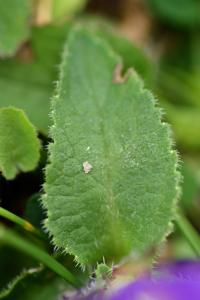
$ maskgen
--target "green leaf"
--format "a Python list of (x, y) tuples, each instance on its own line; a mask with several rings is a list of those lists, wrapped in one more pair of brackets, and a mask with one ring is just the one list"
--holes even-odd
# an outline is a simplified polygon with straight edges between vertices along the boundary
[(178, 25), (182, 27), (190, 27), (194, 29), (196, 25), (200, 25), (200, 7), (199, 0), (167, 0), (169, 1), (163, 0), (147, 0), (146, 2), (150, 7), (155, 15), (156, 15), (162, 20), (172, 25)]
[(69, 290), (69, 285), (62, 279), (48, 272), (42, 270), (42, 268), (34, 268), (25, 270), (20, 274), (9, 284), (7, 288), (0, 292), (0, 299), (13, 300), (13, 299), (17, 300), (21, 300), (22, 298), (26, 300), (47, 300), (45, 299), (52, 300), (59, 299), (59, 296), (64, 293), (68, 288)]
[(95, 271), (95, 275), (97, 280), (108, 279), (106, 278), (112, 277), (112, 268), (108, 267), (106, 264), (102, 263), (99, 264), (98, 263)]
[(0, 56), (13, 55), (17, 50), (21, 43), (25, 41), (29, 34), (29, 30), (28, 26), (31, 9), (30, 1), (24, 0), (0, 0)]
[(26, 220), (27, 220), (37, 228), (43, 229), (42, 228), (43, 221), (45, 218), (45, 213), (42, 208), (40, 202), (41, 196), (39, 193), (35, 193), (37, 194), (34, 194), (28, 199), (25, 210), (24, 216)]
[(16, 176), (19, 171), (27, 172), (33, 170), (37, 165), (39, 160), (40, 154), (40, 143), (37, 137), (37, 134), (35, 129), (26, 116), (23, 111), (15, 108), (10, 107), (6, 108), (0, 109), (0, 169), (5, 177), (8, 179), (12, 179)]
[(53, 19), (55, 21), (59, 21), (66, 17), (68, 17), (72, 16), (76, 13), (80, 11), (84, 6), (86, 4), (87, 0), (69, 0), (67, 1), (63, 0), (53, 0), (53, 9), (52, 7)]
[(167, 112), (167, 118), (170, 122), (172, 124), (176, 139), (177, 143), (181, 145), (182, 148), (192, 150), (196, 150), (200, 149), (200, 121), (199, 116), (200, 110), (196, 108), (182, 107), (181, 106), (177, 107), (175, 105), (171, 105), (169, 102), (165, 101), (161, 102), (165, 108)]
[(142, 49), (137, 48), (132, 42), (125, 38), (119, 35), (117, 35), (108, 31), (100, 31), (102, 32), (97, 33), (108, 42), (115, 52), (119, 54), (123, 59), (123, 64), (125, 69), (132, 68), (134, 68), (143, 79), (145, 82), (152, 86), (153, 80), (155, 77), (155, 65), (153, 68), (153, 65), (148, 57), (143, 53)]
[(80, 286), (80, 281), (69, 271), (59, 262), (53, 257), (46, 252), (44, 250), (34, 243), (29, 241), (26, 239), (22, 237), (14, 231), (7, 228), (1, 225), (0, 226), (0, 242), (19, 250), (32, 257), (33, 259), (38, 260), (46, 266), (51, 270), (63, 278), (72, 285), (78, 287), (76, 286)]
[(99, 17), (89, 16), (83, 17), (85, 16), (81, 17), (79, 22), (85, 27), (92, 31), (101, 38), (105, 39), (116, 53), (117, 53), (122, 57), (124, 69), (126, 70), (131, 67), (136, 70), (141, 77), (145, 80), (145, 84), (147, 83), (152, 86), (152, 84), (155, 78), (155, 63), (154, 66), (150, 58), (143, 50), (139, 48), (131, 41), (118, 33), (115, 28), (113, 24), (106, 19)]
[[(4, 245), (1, 240), (0, 245), (0, 271), (1, 269), (0, 276), (0, 294), (4, 288), (9, 285), (9, 282), (13, 281), (13, 280), (17, 275), (21, 273), (23, 269), (35, 268), (35, 261), (33, 260), (29, 257), (25, 255), (22, 256), (20, 251), (18, 251), (14, 249)], [(10, 259), (13, 258), (15, 259)]]
[(57, 79), (57, 66), (60, 60), (60, 56), (62, 45), (66, 35), (67, 30), (67, 26), (59, 27), (47, 26), (42, 28), (33, 28), (32, 33), (31, 48), (26, 49), (31, 52), (31, 58), (27, 61), (19, 58), (2, 60), (0, 62), (0, 107), (4, 107), (10, 105), (23, 109), (31, 121), (42, 133), (47, 134), (50, 121), (49, 115), (50, 105), (50, 99), (54, 87), (54, 83)]
[(26, 277), (32, 276), (38, 273), (40, 270), (39, 268), (34, 268), (30, 269), (24, 270), (18, 275), (10, 282), (9, 283), (6, 288), (2, 289), (0, 292), (0, 299), (6, 299), (11, 296), (12, 292), (16, 289), (18, 285), (22, 282), (24, 283), (24, 281), (28, 278)]
[(182, 169), (183, 182), (182, 189), (181, 205), (185, 210), (188, 213), (192, 212), (192, 210), (196, 212), (198, 211), (198, 206), (197, 201), (199, 194), (200, 186), (197, 176), (194, 171), (189, 164), (185, 160)]
[(155, 107), (155, 101), (151, 93), (144, 89), (142, 80), (132, 71), (129, 75), (122, 78), (119, 73), (120, 60), (104, 41), (94, 35), (83, 30), (75, 29), (70, 35), (64, 51), (59, 84), (53, 101), (52, 114), (54, 123), (51, 129), (51, 136), (54, 142), (49, 146), (50, 162), (46, 170), (45, 194), (43, 200), (48, 216), (45, 224), (52, 235), (54, 244), (75, 256), (76, 260), (83, 265), (95, 263), (104, 257), (106, 261), (115, 261), (132, 252), (141, 254), (150, 247), (162, 241), (169, 229), (169, 224), (174, 216), (173, 212), (177, 194), (177, 188), (178, 174), (176, 170), (177, 162), (176, 152), (172, 150), (168, 126), (161, 122), (161, 111)]

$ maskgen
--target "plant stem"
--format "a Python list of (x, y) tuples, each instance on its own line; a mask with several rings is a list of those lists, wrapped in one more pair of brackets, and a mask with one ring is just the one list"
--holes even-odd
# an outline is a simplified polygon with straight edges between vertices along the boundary
[(1, 225), (0, 228), (0, 240), (8, 245), (13, 247), (24, 252), (25, 253), (31, 256), (35, 259), (42, 262), (45, 265), (63, 278), (67, 281), (72, 285), (78, 287), (80, 284), (76, 278), (61, 264), (57, 261), (51, 256), (47, 253), (42, 250), (29, 241), (21, 237), (16, 233), (10, 229), (6, 229), (5, 227)]
[(193, 227), (182, 213), (180, 212), (177, 216), (176, 222), (179, 228), (187, 240), (194, 252), (197, 257), (200, 257), (200, 237)]
[(0, 208), (0, 216), (1, 216), (11, 221), (20, 226), (24, 229), (28, 231), (37, 235), (41, 235), (39, 231), (39, 230), (36, 229), (32, 224), (20, 217), (1, 207)]

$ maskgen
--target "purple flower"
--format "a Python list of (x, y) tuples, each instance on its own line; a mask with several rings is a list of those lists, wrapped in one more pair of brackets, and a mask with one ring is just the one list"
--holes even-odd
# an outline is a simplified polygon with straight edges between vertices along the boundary
[(200, 300), (200, 261), (182, 261), (172, 264), (166, 265), (155, 270), (154, 271), (151, 277), (142, 278), (135, 281), (112, 293), (112, 295), (103, 299), (114, 300), (191, 300)]
[(152, 275), (143, 277), (132, 282), (120, 288), (114, 290), (108, 291), (102, 290), (98, 292), (94, 293), (94, 292), (87, 297), (80, 298), (83, 300), (200, 300), (200, 261), (181, 261), (179, 262), (173, 263), (161, 266), (153, 270)]

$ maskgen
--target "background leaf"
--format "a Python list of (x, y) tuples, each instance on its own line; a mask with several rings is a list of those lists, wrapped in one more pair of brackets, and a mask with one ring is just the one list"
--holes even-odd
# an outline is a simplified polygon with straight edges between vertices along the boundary
[(48, 272), (41, 270), (41, 268), (34, 268), (25, 270), (12, 281), (9, 285), (7, 289), (3, 290), (0, 294), (0, 299), (13, 300), (13, 299), (17, 300), (21, 300), (22, 298), (26, 300), (42, 300), (46, 299), (51, 300), (59, 299), (59, 296), (65, 292), (69, 287), (67, 283), (63, 280), (52, 274)]
[(88, 0), (67, 0), (69, 1), (61, 0), (53, 0), (53, 6), (52, 10), (53, 16), (53, 20), (56, 21), (62, 20), (64, 18), (73, 16), (73, 15), (81, 10), (85, 5), (87, 1)]
[(50, 121), (49, 115), (50, 99), (54, 87), (54, 83), (57, 79), (57, 66), (60, 60), (60, 55), (62, 47), (62, 44), (65, 38), (67, 30), (67, 26), (59, 27), (48, 26), (41, 28), (32, 28), (31, 48), (27, 47), (26, 51), (30, 52), (28, 59), (16, 57), (15, 59), (0, 60), (0, 88), (1, 92), (0, 97), (0, 107), (11, 105), (24, 110), (30, 119), (30, 120), (42, 133), (47, 134)]
[(39, 160), (40, 154), (40, 144), (34, 127), (29, 121), (22, 110), (17, 109), (9, 107), (11, 108), (4, 108), (0, 110), (0, 169), (5, 177), (8, 179), (13, 179), (19, 171), (27, 172), (33, 170), (37, 165)]
[(159, 19), (169, 24), (175, 26), (173, 25), (184, 27), (188, 27), (195, 28), (195, 26), (200, 24), (200, 4), (198, 0), (167, 0), (169, 1), (163, 0), (146, 0), (147, 4), (149, 5), (152, 10), (153, 13), (159, 17)]
[(33, 269), (28, 269), (24, 270), (11, 281), (10, 281), (8, 285), (0, 291), (0, 299), (5, 299), (9, 298), (12, 293), (17, 287), (20, 283), (25, 281), (28, 278), (26, 277), (32, 276), (38, 273), (41, 270), (38, 268), (31, 268)]
[(27, 220), (33, 225), (38, 228), (42, 229), (43, 221), (45, 218), (45, 213), (42, 209), (41, 204), (40, 198), (41, 200), (41, 196), (39, 193), (35, 193), (37, 194), (34, 194), (28, 199), (25, 210), (24, 216), (26, 220)]
[(53, 116), (54, 124), (51, 129), (51, 133), (54, 143), (50, 144), (50, 163), (46, 170), (45, 193), (43, 199), (48, 215), (46, 225), (53, 237), (54, 244), (75, 255), (76, 260), (82, 264), (90, 264), (100, 260), (104, 257), (108, 260), (115, 261), (132, 251), (141, 253), (162, 240), (169, 229), (169, 224), (173, 216), (174, 202), (177, 197), (177, 175), (176, 166), (177, 162), (176, 153), (171, 148), (168, 126), (160, 121), (161, 114), (159, 109), (155, 107), (155, 101), (150, 93), (143, 88), (143, 83), (133, 71), (127, 80), (123, 79), (118, 72), (120, 61), (103, 40), (81, 30), (76, 30), (71, 33), (64, 52), (61, 68), (61, 74), (57, 92), (53, 102)]
[(28, 25), (30, 21), (29, 19), (31, 14), (31, 1), (25, 0), (0, 0), (0, 56), (13, 55), (17, 50), (21, 43), (25, 41), (29, 34), (29, 27)]
[(195, 173), (191, 167), (190, 166), (190, 165), (185, 162), (184, 163), (182, 170), (183, 179), (182, 192), (181, 202), (182, 206), (185, 210), (185, 211), (189, 212), (193, 210), (197, 211), (198, 209), (198, 201), (197, 201), (199, 194), (200, 189), (200, 185), (198, 181), (198, 179)]
[(14, 279), (16, 277), (21, 273), (23, 269), (31, 269), (36, 267), (36, 263), (29, 257), (25, 255), (22, 256), (20, 251), (17, 251), (17, 250), (4, 245), (1, 240), (0, 247), (0, 263), (1, 267), (0, 278), (0, 296), (2, 292), (6, 290), (6, 286), (8, 286), (10, 281), (11, 283)]

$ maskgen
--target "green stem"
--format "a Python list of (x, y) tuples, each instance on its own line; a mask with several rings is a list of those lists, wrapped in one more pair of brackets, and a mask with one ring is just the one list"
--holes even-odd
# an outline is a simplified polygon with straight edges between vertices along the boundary
[(200, 257), (200, 237), (198, 233), (197, 233), (193, 227), (182, 213), (179, 213), (177, 216), (176, 222), (179, 228), (187, 240), (194, 252), (197, 257)]
[(42, 263), (48, 267), (67, 281), (72, 285), (77, 287), (80, 285), (77, 279), (61, 264), (57, 261), (51, 256), (39, 248), (29, 241), (21, 237), (16, 233), (10, 229), (6, 229), (5, 227), (1, 225), (0, 228), (0, 240), (8, 245), (13, 247), (31, 256), (35, 259), (42, 262)]
[(1, 207), (0, 208), (0, 216), (1, 216), (11, 221), (20, 226), (24, 229), (28, 231), (37, 235), (40, 235), (39, 229), (38, 231), (32, 224), (20, 217)]

